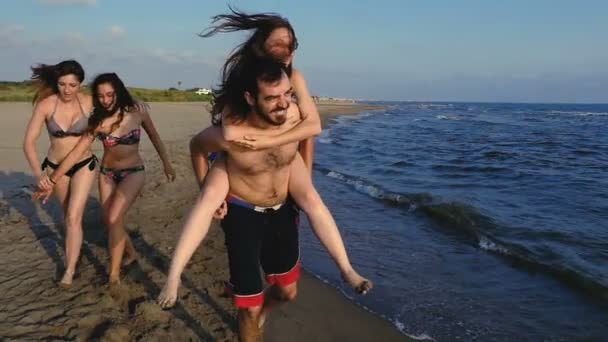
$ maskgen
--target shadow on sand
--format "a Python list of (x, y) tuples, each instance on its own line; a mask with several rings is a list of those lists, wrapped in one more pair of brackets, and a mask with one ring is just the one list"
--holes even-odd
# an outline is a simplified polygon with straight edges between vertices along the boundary
[[(34, 177), (22, 172), (12, 172), (0, 171), (0, 219), (3, 224), (13, 225), (26, 224), (34, 235), (36, 240), (55, 265), (55, 278), (59, 279), (64, 269), (63, 250), (65, 238), (64, 234), (62, 209), (56, 200), (50, 201), (45, 205), (38, 204), (32, 201), (30, 195), (23, 190), (24, 186), (30, 188), (36, 181)], [(89, 196), (84, 216), (83, 229), (83, 242), (81, 254), (93, 267), (95, 271), (95, 279), (87, 279), (83, 281), (104, 284), (108, 281), (106, 266), (108, 260), (96, 256), (94, 249), (107, 248), (107, 237), (105, 228), (101, 222), (101, 207), (97, 198)], [(137, 233), (129, 233), (141, 258), (166, 275), (170, 262), (170, 258), (166, 256)], [(134, 282), (143, 284), (146, 293), (145, 297), (130, 298), (128, 305), (129, 316), (132, 316), (137, 305), (147, 300), (154, 300), (160, 292), (160, 288), (140, 266), (136, 264), (127, 274)], [(183, 286), (187, 287), (204, 303), (213, 309), (226, 325), (232, 330), (236, 330), (236, 319), (204, 291), (197, 288), (191, 280), (183, 277)], [(181, 320), (199, 337), (204, 340), (214, 340), (213, 336), (205, 329), (201, 325), (183, 305), (178, 303), (175, 309), (171, 310), (172, 315)], [(97, 327), (92, 336), (101, 336), (111, 326), (107, 323)]]

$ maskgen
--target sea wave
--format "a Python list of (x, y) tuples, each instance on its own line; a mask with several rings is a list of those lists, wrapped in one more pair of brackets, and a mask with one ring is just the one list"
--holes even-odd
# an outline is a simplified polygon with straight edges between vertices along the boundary
[(552, 110), (548, 112), (551, 114), (563, 114), (567, 115), (584, 116), (607, 116), (608, 112), (595, 112), (575, 111), (566, 111)]
[[(562, 257), (547, 258), (542, 255), (556, 255), (551, 248), (536, 245), (532, 248), (521, 243), (515, 243), (504, 237), (509, 232), (520, 230), (502, 225), (492, 218), (482, 213), (476, 208), (468, 204), (455, 201), (445, 201), (439, 197), (428, 193), (413, 193), (407, 194), (388, 191), (380, 186), (362, 178), (348, 175), (334, 170), (320, 169), (327, 176), (350, 186), (355, 190), (392, 207), (397, 207), (430, 219), (445, 233), (458, 236), (460, 240), (488, 252), (507, 259), (514, 265), (531, 271), (543, 273), (556, 279), (564, 284), (581, 290), (585, 293), (594, 297), (608, 300), (608, 278), (591, 274), (578, 266), (569, 264)], [(537, 232), (534, 241), (552, 241), (554, 232)], [(577, 243), (574, 241), (566, 241), (565, 243)]]
[(454, 115), (438, 115), (437, 114), (436, 119), (443, 120), (449, 120), (458, 121), (462, 119), (461, 117)]

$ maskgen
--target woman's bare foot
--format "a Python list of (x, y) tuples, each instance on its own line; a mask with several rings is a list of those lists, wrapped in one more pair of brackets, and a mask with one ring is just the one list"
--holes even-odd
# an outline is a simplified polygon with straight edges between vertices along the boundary
[(169, 309), (174, 307), (176, 303), (177, 298), (177, 294), (180, 283), (180, 279), (174, 280), (168, 279), (163, 288), (159, 296), (158, 295), (157, 303), (164, 309)]
[(358, 294), (364, 295), (368, 293), (373, 287), (373, 283), (369, 280), (360, 276), (353, 268), (349, 271), (341, 273), (343, 280), (349, 284)]
[(120, 275), (118, 274), (110, 274), (109, 277), (109, 284), (111, 287), (116, 285), (120, 285), (121, 281), (120, 280)]
[(74, 272), (75, 271), (66, 270), (60, 282), (59, 281), (59, 286), (62, 288), (67, 289), (71, 288), (73, 282)]
[(131, 265), (138, 260), (138, 255), (135, 253), (128, 253), (130, 254), (125, 253), (125, 255), (123, 258), (122, 263), (122, 267), (127, 267)]

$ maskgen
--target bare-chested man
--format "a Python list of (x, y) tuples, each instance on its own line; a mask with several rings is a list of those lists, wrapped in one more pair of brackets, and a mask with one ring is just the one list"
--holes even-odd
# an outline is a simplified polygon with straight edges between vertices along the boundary
[[(200, 134), (200, 139), (214, 150), (226, 152), (225, 167), (219, 167), (217, 172), (227, 172), (231, 189), (215, 189), (209, 186), (213, 173), (209, 174), (207, 180), (183, 230), (174, 254), (167, 282), (159, 298), (160, 305), (167, 308), (175, 303), (180, 276), (188, 260), (207, 233), (211, 218), (202, 207), (218, 208), (228, 194), (228, 212), (222, 221), (222, 227), (225, 233), (234, 301), (238, 309), (239, 337), (240, 341), (254, 341), (260, 338), (259, 328), (264, 310), (276, 303), (294, 299), (296, 295), (296, 285), (300, 272), (298, 236), (298, 210), (288, 196), (288, 186), (291, 167), (295, 163), (305, 170), (296, 142), (260, 151), (247, 150), (225, 141), (220, 127), (210, 127)], [(223, 86), (226, 92), (235, 92), (235, 96), (227, 96), (231, 101), (231, 108), (239, 117), (236, 123), (279, 133), (290, 129), (301, 121), (297, 106), (291, 104), (293, 90), (283, 65), (270, 60), (253, 58), (249, 62), (243, 62)], [(209, 192), (213, 192), (217, 203), (199, 201)], [(260, 265), (271, 288), (265, 292)]]

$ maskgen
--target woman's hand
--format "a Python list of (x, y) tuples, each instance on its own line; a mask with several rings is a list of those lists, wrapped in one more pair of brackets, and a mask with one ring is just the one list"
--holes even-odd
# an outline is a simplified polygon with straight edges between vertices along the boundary
[(227, 214), (228, 209), (226, 200), (225, 202), (224, 200), (222, 204), (214, 213), (213, 218), (217, 220), (222, 220)]
[(245, 135), (242, 139), (238, 139), (231, 141), (231, 143), (250, 150), (261, 150), (276, 146), (276, 143), (274, 143), (274, 137), (270, 136), (258, 135)]
[(46, 191), (51, 191), (51, 193), (53, 188), (55, 184), (55, 183), (50, 177), (50, 176), (46, 174), (39, 176), (37, 186), (39, 190)]
[(32, 199), (36, 201), (37, 200), (41, 200), (42, 204), (46, 204), (51, 195), (53, 191), (53, 188), (46, 190), (38, 188), (32, 194)]
[(176, 174), (175, 171), (172, 166), (171, 163), (165, 163), (164, 166), (164, 172), (169, 182), (173, 182), (176, 178)]

